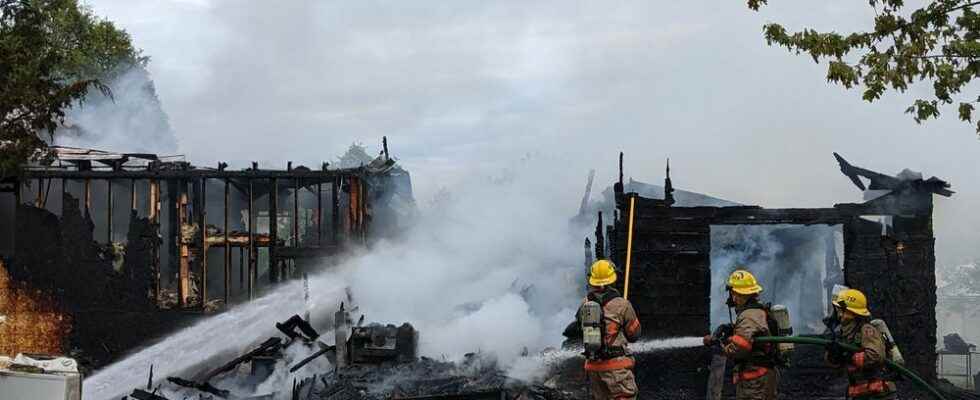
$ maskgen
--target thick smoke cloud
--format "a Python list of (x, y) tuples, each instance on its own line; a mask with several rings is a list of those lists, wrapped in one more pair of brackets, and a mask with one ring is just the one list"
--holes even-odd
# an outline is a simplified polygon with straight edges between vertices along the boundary
[[(150, 68), (180, 141), (180, 151), (209, 166), (219, 158), (244, 164), (251, 160), (281, 163), (282, 155), (313, 166), (357, 140), (369, 143), (388, 134), (394, 153), (417, 178), (419, 199), (429, 199), (442, 188), (466, 178), (459, 165), (499, 165), (499, 161), (535, 149), (567, 155), (567, 167), (578, 172), (564, 190), (574, 199), (589, 168), (598, 168), (597, 183), (614, 180), (617, 151), (627, 149), (626, 173), (644, 181), (659, 181), (665, 157), (673, 159), (675, 185), (743, 203), (779, 207), (825, 206), (861, 198), (856, 189), (838, 173), (831, 152), (837, 150), (857, 164), (893, 174), (906, 167), (947, 178), (958, 192), (952, 200), (940, 199), (936, 209), (939, 264), (970, 262), (978, 254), (969, 241), (980, 219), (969, 207), (980, 199), (980, 168), (974, 168), (980, 146), (969, 127), (951, 118), (918, 126), (902, 113), (910, 98), (890, 95), (874, 105), (863, 102), (858, 91), (847, 91), (826, 84), (824, 66), (765, 45), (760, 28), (766, 21), (839, 30), (866, 27), (874, 13), (865, 3), (842, 2), (801, 5), (778, 1), (757, 14), (746, 9), (743, 2), (691, 1), (670, 3), (518, 2), (251, 2), (196, 0), (145, 2), (89, 0), (96, 12), (124, 26), (153, 59)], [(911, 96), (929, 88), (914, 88)]]
[(111, 97), (107, 97), (97, 90), (90, 90), (85, 102), (70, 109), (66, 116), (66, 128), (59, 129), (55, 136), (55, 144), (69, 146), (124, 152), (140, 152), (170, 155), (177, 151), (177, 139), (169, 123), (168, 117), (162, 108), (149, 72), (141, 66), (123, 66), (120, 73), (107, 83), (111, 91)]
[(339, 264), (310, 277), (310, 305), (303, 302), (302, 282), (294, 282), (264, 297), (185, 329), (95, 374), (85, 382), (86, 398), (97, 400), (116, 398), (137, 386), (144, 386), (149, 365), (154, 364), (156, 377), (191, 376), (209, 365), (217, 365), (275, 333), (274, 323), (310, 310), (312, 322), (321, 332), (328, 332), (334, 311), (347, 299), (345, 288), (349, 288), (354, 304), (367, 322), (412, 323), (420, 332), (420, 355), (456, 361), (468, 352), (481, 352), (493, 357), (504, 366), (512, 366), (524, 350), (535, 353), (561, 344), (563, 327), (572, 320), (584, 291), (582, 269), (581, 232), (567, 232), (567, 220), (573, 209), (559, 206), (555, 194), (565, 173), (556, 160), (536, 155), (504, 170), (469, 170), (471, 180), (456, 187), (451, 196), (430, 207), (407, 232), (395, 239), (380, 241), (367, 250), (357, 251)]
[(969, 126), (949, 115), (940, 121), (916, 125), (902, 112), (914, 96), (928, 96), (929, 87), (913, 87), (906, 95), (889, 95), (872, 105), (862, 101), (858, 90), (846, 91), (825, 82), (825, 66), (765, 45), (760, 28), (767, 21), (779, 21), (790, 28), (865, 29), (875, 15), (867, 4), (856, 2), (776, 2), (757, 14), (746, 9), (744, 3), (701, 0), (668, 3), (629, 1), (616, 3), (551, 1), (451, 2), (236, 2), (225, 0), (180, 0), (149, 2), (90, 0), (94, 10), (125, 27), (153, 59), (150, 68), (184, 153), (194, 161), (209, 165), (220, 159), (242, 167), (250, 160), (283, 164), (282, 157), (313, 166), (356, 141), (370, 143), (387, 134), (394, 153), (413, 175), (420, 204), (456, 191), (455, 185), (470, 179), (471, 167), (495, 169), (527, 152), (539, 151), (557, 156), (567, 173), (552, 177), (552, 194), (573, 211), (588, 169), (598, 168), (598, 188), (614, 180), (617, 151), (626, 150), (626, 173), (642, 181), (659, 182), (665, 158), (672, 158), (674, 185), (742, 203), (776, 207), (825, 207), (840, 202), (861, 200), (860, 192), (839, 173), (830, 152), (838, 151), (855, 164), (890, 174), (908, 168), (949, 180), (957, 192), (952, 199), (938, 198), (934, 214), (938, 265), (962, 265), (979, 257), (975, 243), (980, 214), (970, 207), (980, 202), (980, 168), (975, 167), (980, 145)]

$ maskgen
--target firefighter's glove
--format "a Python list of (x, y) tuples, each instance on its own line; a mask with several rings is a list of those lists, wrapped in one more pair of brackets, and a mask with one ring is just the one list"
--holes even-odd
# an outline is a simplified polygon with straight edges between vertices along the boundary
[(577, 339), (582, 340), (583, 334), (581, 325), (578, 321), (574, 321), (567, 325), (563, 332), (563, 336), (569, 339)]
[(712, 335), (714, 339), (720, 341), (725, 340), (731, 337), (734, 333), (734, 328), (732, 324), (726, 323), (727, 324), (722, 324), (717, 327)]
[(841, 365), (846, 365), (850, 360), (852, 352), (843, 347), (840, 343), (836, 342), (832, 342), (827, 348), (827, 360), (832, 364), (840, 366)]

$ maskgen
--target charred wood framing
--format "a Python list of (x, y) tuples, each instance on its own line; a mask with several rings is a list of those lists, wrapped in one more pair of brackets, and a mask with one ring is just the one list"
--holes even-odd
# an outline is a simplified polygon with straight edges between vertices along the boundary
[[(270, 241), (277, 244), (279, 240), (278, 236), (279, 196), (279, 190), (278, 179), (270, 179), (271, 190), (270, 188), (269, 213), (269, 229)], [(270, 246), (268, 252), (268, 262), (269, 278), (272, 283), (278, 282), (279, 278), (278, 272), (279, 270), (278, 266), (279, 262), (278, 255), (276, 251), (276, 246)]]
[(257, 258), (256, 254), (255, 237), (254, 199), (254, 184), (252, 180), (248, 180), (248, 211), (247, 215), (248, 249), (248, 273), (247, 284), (248, 300), (254, 299), (255, 293), (255, 286), (256, 266)]
[(340, 205), (339, 203), (340, 177), (335, 177), (331, 182), (332, 187), (331, 190), (331, 209), (332, 241), (335, 245), (339, 242), (340, 226)]
[(300, 247), (299, 226), (299, 205), (300, 183), (299, 179), (295, 178), (293, 181), (293, 205), (292, 232), (293, 238), (292, 247)]
[(178, 302), (181, 307), (187, 307), (190, 288), (190, 268), (191, 258), (189, 241), (193, 240), (189, 215), (188, 196), (186, 192), (186, 181), (181, 181), (177, 184), (180, 187), (176, 213), (178, 221), (177, 237), (178, 249), (177, 260), (178, 258)]
[(223, 237), (224, 241), (223, 258), (224, 272), (223, 276), (224, 290), (223, 300), (226, 305), (230, 301), (231, 286), (231, 247), (229, 241), (229, 235), (230, 227), (229, 220), (230, 184), (228, 179), (224, 179), (223, 217)]
[[(82, 149), (51, 148), (57, 152), (53, 164), (24, 166), (18, 175), (0, 178), (0, 192), (11, 193), (15, 205), (7, 220), (0, 219), (0, 226), (10, 226), (12, 244), (0, 248), (0, 254), (13, 278), (28, 287), (49, 291), (57, 304), (66, 306), (64, 323), (71, 328), (63, 349), (81, 349), (81, 358), (95, 366), (102, 366), (151, 337), (155, 337), (215, 309), (213, 282), (223, 282), (222, 304), (229, 305), (237, 299), (251, 299), (259, 295), (260, 249), (269, 249), (270, 277), (279, 282), (313, 263), (297, 261), (336, 254), (347, 244), (365, 240), (370, 219), (370, 179), (390, 173), (393, 162), (385, 156), (363, 167), (339, 169), (295, 167), (284, 170), (261, 170), (256, 163), (250, 169), (233, 171), (220, 162), (217, 169), (196, 167), (182, 161), (165, 161), (153, 155), (121, 155)], [(292, 193), (291, 222), (291, 241), (278, 234), (278, 196)], [(270, 232), (257, 229), (266, 194), (270, 196)], [(125, 213), (116, 214), (118, 190), (126, 199), (125, 186), (129, 186), (129, 221), (124, 225)], [(60, 214), (46, 209), (52, 184), (61, 189)], [(222, 265), (218, 271), (210, 271), (209, 250), (222, 249)], [(239, 280), (237, 287), (233, 281), (234, 248), (238, 248)], [(288, 181), (282, 192), (270, 189), (269, 181)], [(304, 187), (316, 196), (316, 204), (301, 198)], [(208, 217), (208, 211), (221, 213), (221, 222)], [(208, 191), (223, 190), (224, 196), (208, 196)], [(332, 190), (326, 201), (324, 183)]]
[(113, 213), (113, 195), (112, 180), (110, 179), (105, 180), (106, 184), (106, 202), (107, 200), (106, 209), (106, 226), (107, 228), (106, 243), (112, 243), (113, 241), (112, 227), (113, 221), (112, 217)]
[(208, 282), (208, 266), (207, 262), (208, 258), (207, 215), (206, 205), (207, 203), (207, 178), (202, 178), (197, 184), (200, 186), (199, 193), (200, 197), (197, 200), (197, 209), (199, 236), (199, 242), (197, 245), (200, 250), (199, 262), (200, 266), (200, 304), (202, 308), (207, 304)]
[[(664, 196), (665, 200), (643, 198), (634, 193), (627, 193), (619, 181), (613, 186), (619, 215), (627, 215), (630, 197), (637, 196), (630, 298), (634, 304), (646, 334), (661, 337), (701, 335), (709, 329), (711, 273), (711, 225), (842, 225), (844, 235), (844, 278), (847, 285), (869, 294), (873, 315), (885, 319), (906, 356), (907, 366), (926, 378), (935, 378), (936, 352), (936, 302), (934, 237), (932, 227), (932, 194), (950, 196), (949, 184), (937, 178), (897, 178), (850, 165), (835, 153), (842, 172), (861, 189), (866, 189), (859, 177), (870, 179), (869, 189), (889, 191), (884, 195), (864, 203), (835, 205), (830, 208), (800, 209), (767, 209), (755, 206), (717, 207), (673, 207), (669, 191)], [(600, 257), (602, 239), (608, 242), (610, 256), (617, 265), (625, 265), (627, 221), (615, 217), (605, 238), (601, 229), (596, 229), (596, 258)], [(892, 224), (886, 225), (861, 218), (868, 215), (889, 216)], [(668, 175), (664, 186), (669, 190), (673, 188)]]
[(318, 182), (316, 185), (317, 201), (316, 222), (317, 236), (317, 247), (322, 246), (322, 235), (323, 231), (322, 224), (323, 211), (322, 196), (323, 196), (322, 189), (322, 183)]

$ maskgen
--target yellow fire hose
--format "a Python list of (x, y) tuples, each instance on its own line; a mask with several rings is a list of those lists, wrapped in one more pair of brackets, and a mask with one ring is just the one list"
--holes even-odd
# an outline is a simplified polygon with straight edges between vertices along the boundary
[(631, 264), (632, 246), (634, 226), (635, 204), (636, 197), (631, 195), (630, 201), (627, 242), (625, 269), (624, 287), (623, 298), (628, 300), (630, 277)]

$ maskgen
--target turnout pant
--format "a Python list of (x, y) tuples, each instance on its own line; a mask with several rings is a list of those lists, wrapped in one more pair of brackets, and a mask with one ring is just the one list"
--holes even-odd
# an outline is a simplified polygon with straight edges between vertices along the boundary
[(591, 371), (587, 372), (590, 382), (592, 398), (596, 400), (635, 400), (638, 392), (633, 371), (630, 369), (616, 369), (618, 370), (602, 371), (601, 372)]

